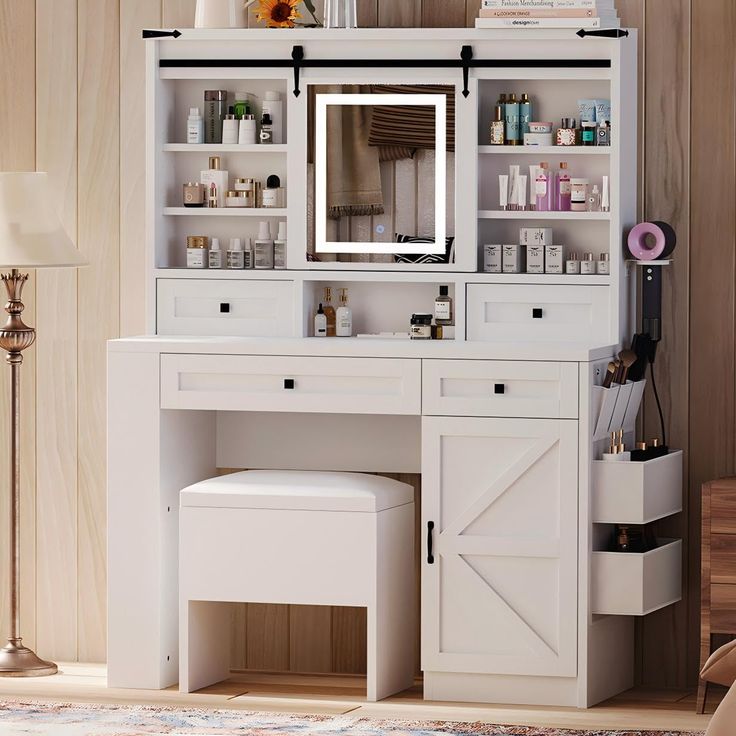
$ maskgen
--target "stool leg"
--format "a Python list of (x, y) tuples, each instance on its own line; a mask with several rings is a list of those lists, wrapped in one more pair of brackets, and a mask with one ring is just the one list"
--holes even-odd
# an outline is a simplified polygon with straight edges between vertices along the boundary
[(198, 601), (182, 601), (180, 613), (180, 661), (179, 690), (183, 693), (190, 693), (229, 678), (230, 637), (229, 633), (230, 625), (229, 607), (227, 603)]

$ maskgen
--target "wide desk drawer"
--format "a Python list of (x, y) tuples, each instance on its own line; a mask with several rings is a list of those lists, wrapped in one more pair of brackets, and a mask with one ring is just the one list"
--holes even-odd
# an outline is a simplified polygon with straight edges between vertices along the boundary
[(609, 289), (603, 286), (527, 285), (467, 284), (467, 335), (469, 340), (488, 341), (582, 341), (599, 340), (608, 333), (610, 326)]
[(165, 409), (199, 409), (245, 411), (389, 414), (419, 415), (421, 411), (421, 366), (419, 360), (407, 359), (345, 358), (162, 354), (161, 359), (161, 406)]
[(423, 364), (423, 414), (428, 415), (551, 418), (578, 418), (578, 365), (571, 363), (465, 360), (425, 360)]
[(184, 279), (157, 279), (157, 335), (190, 335), (268, 337), (291, 337), (294, 333), (294, 282), (284, 280)]

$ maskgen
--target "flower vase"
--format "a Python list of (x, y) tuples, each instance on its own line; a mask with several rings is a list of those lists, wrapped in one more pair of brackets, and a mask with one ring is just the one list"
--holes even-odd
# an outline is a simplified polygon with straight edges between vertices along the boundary
[(357, 13), (356, 0), (325, 0), (324, 19), (324, 28), (357, 28)]
[(197, 0), (195, 14), (194, 28), (209, 28), (213, 29), (230, 28), (247, 28), (247, 12), (244, 7), (244, 0)]

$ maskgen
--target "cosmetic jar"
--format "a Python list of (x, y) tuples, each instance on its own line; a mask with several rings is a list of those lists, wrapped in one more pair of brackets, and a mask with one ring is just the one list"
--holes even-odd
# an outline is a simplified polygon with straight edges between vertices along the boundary
[(580, 262), (578, 258), (578, 254), (575, 252), (571, 252), (566, 262), (566, 274), (576, 275), (580, 274)]
[(610, 275), (610, 262), (608, 253), (601, 253), (598, 260), (596, 264), (596, 273), (599, 275)]
[(256, 207), (256, 189), (255, 180), (248, 178), (239, 178), (235, 180), (234, 187), (240, 197), (244, 197), (245, 201), (244, 207), (252, 208)]
[(230, 190), (226, 192), (225, 207), (243, 208), (248, 207), (247, 199), (243, 191)]
[(581, 134), (581, 142), (583, 146), (594, 146), (596, 143), (596, 123), (593, 121), (586, 121), (581, 122), (582, 133)]
[(208, 249), (209, 239), (205, 236), (187, 236), (187, 268), (193, 268), (204, 269), (208, 267)]
[(596, 266), (593, 255), (592, 253), (585, 253), (582, 260), (580, 264), (580, 271), (581, 275), (594, 275), (596, 272)]
[(432, 315), (429, 313), (414, 313), (411, 318), (410, 335), (411, 339), (426, 339), (428, 340), (432, 338), (432, 331), (431, 327), (432, 321)]
[(552, 133), (553, 127), (553, 122), (530, 122), (528, 132), (533, 134), (548, 133)]
[(587, 203), (589, 180), (585, 178), (571, 178), (571, 198), (570, 207), (571, 211), (585, 212), (587, 208)]
[(577, 135), (576, 122), (575, 118), (562, 118), (560, 128), (558, 128), (556, 135), (556, 145), (561, 146), (575, 146), (577, 143)]
[(198, 183), (189, 182), (183, 185), (183, 203), (184, 207), (203, 207), (205, 203), (205, 189), (203, 184)]

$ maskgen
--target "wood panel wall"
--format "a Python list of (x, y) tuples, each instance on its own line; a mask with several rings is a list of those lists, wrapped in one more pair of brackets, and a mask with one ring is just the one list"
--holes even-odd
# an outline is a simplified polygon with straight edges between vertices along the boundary
[[(104, 340), (143, 331), (143, 49), (140, 28), (191, 26), (195, 0), (0, 0), (0, 170), (48, 170), (63, 221), (91, 264), (81, 271), (34, 273), (25, 293), (26, 317), (40, 330), (36, 346), (27, 352), (23, 372), (23, 509), (22, 620), (25, 639), (47, 656), (65, 660), (105, 660), (105, 403)], [(640, 29), (641, 172), (640, 209), (643, 217), (669, 220), (678, 231), (679, 246), (665, 283), (665, 339), (656, 362), (656, 376), (665, 412), (669, 444), (687, 450), (686, 510), (661, 530), (685, 539), (684, 601), (639, 623), (637, 654), (640, 681), (653, 686), (680, 687), (693, 683), (697, 673), (700, 484), (706, 479), (733, 472), (736, 437), (736, 311), (736, 150), (730, 129), (736, 89), (736, 8), (731, 0), (616, 0), (625, 24)], [(275, 611), (240, 609), (238, 657), (243, 666), (352, 671), (361, 667), (360, 613), (306, 610)], [(472, 26), (480, 0), (357, 0), (362, 26)], [(7, 470), (8, 376), (0, 367), (0, 473)], [(7, 626), (7, 547), (0, 543), (0, 631)], [(660, 433), (651, 394), (644, 409), (647, 435)], [(265, 632), (287, 632), (288, 649), (272, 650)], [(0, 486), (0, 529), (6, 529), (8, 510), (7, 485)], [(701, 102), (693, 109), (690, 90)]]

